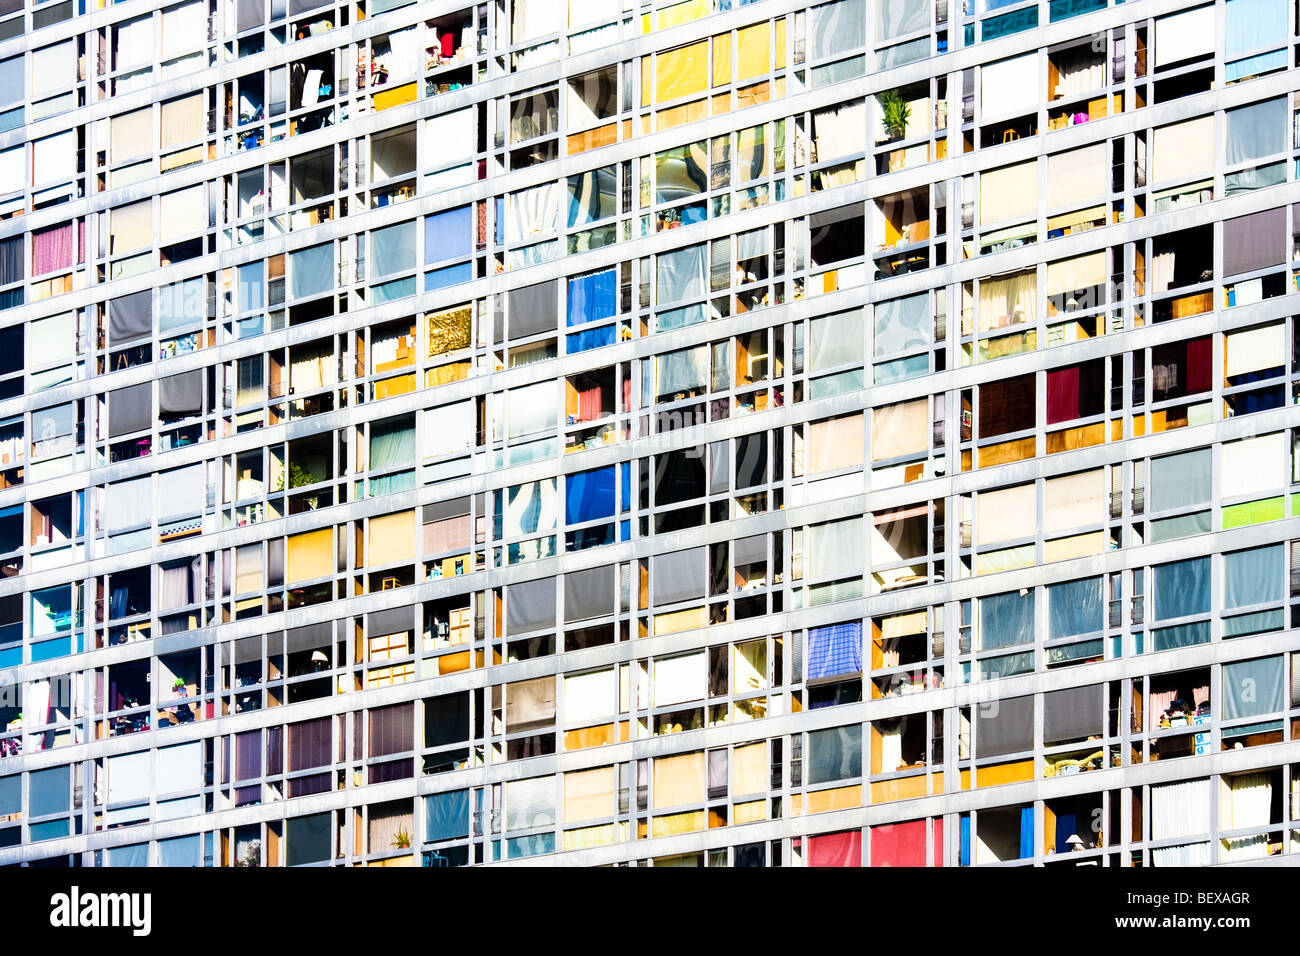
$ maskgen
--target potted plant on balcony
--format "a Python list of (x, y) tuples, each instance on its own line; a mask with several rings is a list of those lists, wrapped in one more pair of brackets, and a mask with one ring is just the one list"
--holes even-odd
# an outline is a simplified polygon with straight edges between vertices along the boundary
[(399, 849), (408, 849), (411, 844), (411, 837), (408, 831), (404, 828), (400, 828), (395, 832), (392, 847)]
[(901, 139), (905, 137), (910, 115), (911, 107), (898, 90), (891, 90), (883, 93), (879, 96), (879, 101), (882, 112), (882, 125), (890, 141)]

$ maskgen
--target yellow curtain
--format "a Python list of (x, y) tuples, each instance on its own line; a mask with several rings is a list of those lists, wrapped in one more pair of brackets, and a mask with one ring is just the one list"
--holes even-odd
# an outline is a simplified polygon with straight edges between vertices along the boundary
[(300, 582), (327, 576), (332, 574), (334, 569), (333, 528), (325, 528), (288, 537), (287, 565), (286, 572), (288, 585), (292, 586)]
[(572, 771), (564, 774), (564, 806), (563, 811), (565, 824), (611, 816), (615, 813), (614, 796), (616, 780), (614, 766), (581, 771)]
[(367, 563), (374, 565), (413, 560), (415, 549), (414, 545), (415, 517), (413, 510), (369, 519), (370, 547)]
[(654, 810), (705, 801), (706, 788), (705, 757), (704, 750), (693, 753), (655, 759), (653, 767), (653, 786), (652, 805)]

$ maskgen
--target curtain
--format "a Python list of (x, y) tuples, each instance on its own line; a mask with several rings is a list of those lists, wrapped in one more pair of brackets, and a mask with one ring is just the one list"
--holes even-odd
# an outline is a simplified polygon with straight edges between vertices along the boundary
[(611, 465), (589, 471), (570, 474), (566, 477), (566, 523), (572, 524), (612, 517), (616, 513), (615, 492), (615, 467)]
[(572, 572), (564, 575), (564, 620), (568, 623), (606, 616), (614, 612), (614, 565), (604, 567)]
[(862, 772), (861, 767), (862, 746), (861, 739), (861, 724), (809, 732), (805, 768), (808, 785), (860, 777)]
[(290, 368), (289, 383), (291, 391), (297, 395), (318, 390), (334, 383), (336, 364), (333, 360), (333, 345), (329, 339), (318, 343), (314, 343), (301, 349), (292, 349), (290, 356)]
[(1048, 638), (1054, 639), (1094, 633), (1103, 628), (1102, 601), (1102, 579), (1097, 577), (1048, 585)]
[[(1231, 830), (1267, 827), (1271, 821), (1272, 794), (1271, 779), (1269, 773), (1250, 773), (1223, 779), (1226, 796), (1221, 812), (1220, 829)], [(1224, 840), (1225, 858), (1232, 861), (1261, 858), (1267, 855), (1268, 833)]]
[(1156, 566), (1152, 569), (1153, 583), (1153, 595), (1155, 599), (1155, 620), (1162, 620), (1209, 612), (1210, 558), (1202, 557)]
[(656, 259), (657, 281), (656, 305), (662, 306), (706, 295), (706, 244), (701, 244), (659, 254)]
[(1226, 161), (1228, 165), (1259, 159), (1285, 151), (1287, 147), (1288, 113), (1285, 98), (1279, 98), (1226, 111)]
[(1250, 272), (1272, 266), (1282, 265), (1286, 258), (1286, 247), (1289, 242), (1285, 207), (1280, 207), (1226, 220), (1223, 224), (1223, 275), (1229, 276)]
[(200, 590), (200, 572), (201, 562), (196, 558), (191, 561), (182, 562), (174, 565), (160, 567), (160, 611), (164, 612), (196, 603)]
[(657, 379), (658, 383), (657, 390), (659, 397), (705, 387), (708, 382), (709, 360), (708, 346), (703, 346), (656, 355)]
[(569, 279), (566, 318), (566, 324), (570, 326), (612, 317), (617, 313), (617, 271), (613, 267), (602, 271), (579, 276)]
[(290, 293), (293, 298), (303, 298), (326, 292), (334, 287), (334, 248), (332, 242), (290, 252)]
[(32, 233), (32, 275), (37, 276), (50, 272), (73, 267), (76, 256), (76, 247), (73, 222)]
[(556, 781), (552, 775), (533, 779), (507, 781), (505, 788), (505, 830), (512, 830), (551, 826), (556, 823), (555, 799)]
[(1223, 500), (1276, 490), (1283, 482), (1289, 450), (1285, 433), (1272, 434), (1222, 445), (1220, 480), (1220, 494)]
[(1223, 604), (1226, 609), (1280, 601), (1284, 598), (1285, 559), (1283, 545), (1277, 545), (1224, 554), (1224, 589)]
[(1152, 167), (1149, 184), (1154, 185), (1173, 180), (1200, 179), (1212, 174), (1214, 166), (1214, 125), (1212, 115), (1162, 127), (1155, 129), (1152, 142)]
[(375, 230), (371, 234), (371, 249), (370, 253), (372, 280), (414, 269), (416, 265), (416, 223), (411, 221)]
[(1154, 45), (1154, 67), (1159, 68), (1165, 65), (1201, 55), (1213, 53), (1215, 38), (1214, 5), (1206, 5), (1196, 9), (1157, 18), (1155, 26)]
[(1036, 322), (1037, 279), (1035, 270), (1005, 277), (981, 279), (979, 289), (979, 304), (978, 323), (980, 333), (1013, 325)]
[(1151, 814), (1151, 839), (1156, 841), (1201, 835), (1209, 831), (1210, 781), (1203, 779), (1169, 784), (1150, 787)]
[(410, 415), (372, 423), (370, 432), (369, 463), (370, 470), (379, 470), (412, 463), (415, 459), (415, 435), (414, 418)]
[(925, 347), (930, 344), (930, 317), (929, 298), (926, 293), (909, 297), (875, 304), (874, 319), (875, 335), (873, 343), (873, 354), (877, 357)]
[(860, 673), (863, 669), (862, 660), (862, 621), (854, 621), (845, 623), (808, 629), (809, 652), (806, 677), (810, 680), (844, 674)]
[(979, 647), (983, 650), (1013, 646), (1033, 642), (1034, 633), (1035, 592), (1030, 590), (1024, 593), (1013, 592), (981, 598), (979, 602), (980, 614)]
[(863, 47), (866, 42), (866, 5), (859, 0), (839, 0), (835, 2), (813, 7), (809, 13), (808, 30), (808, 50), (810, 59), (818, 60), (848, 52)]
[(1019, 856), (1022, 859), (1034, 857), (1034, 806), (1021, 807), (1020, 814), (1020, 837)]
[(1193, 507), (1208, 502), (1211, 496), (1212, 466), (1211, 450), (1207, 448), (1153, 459), (1150, 466), (1149, 495), (1151, 511), (1155, 513), (1176, 508)]
[(863, 517), (854, 517), (849, 519), (808, 526), (804, 550), (805, 577), (811, 580), (858, 575), (866, 565), (863, 542)]
[[(863, 323), (861, 313), (854, 311), (813, 319), (810, 324), (807, 370), (816, 371), (850, 363), (860, 364), (863, 359)], [(927, 297), (919, 296), (923, 300)]]
[[(813, 113), (813, 137), (815, 152), (814, 162), (820, 163), (865, 153), (867, 149), (867, 131), (866, 102), (861, 101), (835, 106)], [(847, 185), (855, 180), (855, 170), (851, 165), (832, 172), (829, 187)]]
[(425, 815), (424, 841), (433, 842), (469, 836), (469, 790), (456, 790), (426, 796), (424, 801)]
[(1091, 46), (1084, 46), (1059, 54), (1055, 59), (1059, 69), (1060, 81), (1057, 89), (1067, 97), (1073, 98), (1105, 87), (1105, 57), (1094, 54)]
[(1285, 0), (1227, 0), (1225, 7), (1225, 55), (1230, 58), (1257, 50), (1263, 47), (1278, 45), (1287, 34), (1287, 5)]
[(617, 166), (609, 166), (568, 177), (567, 182), (568, 201), (567, 210), (567, 225), (571, 228), (603, 220), (617, 214)]
[(981, 67), (981, 100), (985, 117), (993, 116), (1013, 116), (1037, 110), (1042, 82), (1036, 52)]
[(558, 227), (562, 183), (551, 182), (510, 194), (507, 205), (506, 240), (508, 244), (523, 242), (554, 232)]

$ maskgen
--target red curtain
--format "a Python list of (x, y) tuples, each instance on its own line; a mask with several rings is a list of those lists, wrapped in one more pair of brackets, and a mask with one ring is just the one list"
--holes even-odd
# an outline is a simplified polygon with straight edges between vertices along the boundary
[(1207, 337), (1187, 341), (1187, 395), (1210, 390), (1212, 386), (1211, 373), (1212, 349), (1212, 338)]
[(602, 410), (601, 389), (597, 386), (579, 392), (578, 397), (579, 412), (578, 419), (583, 422), (595, 420), (600, 417)]
[(860, 829), (844, 832), (810, 837), (807, 842), (807, 865), (813, 867), (860, 867), (862, 836)]
[(1047, 424), (1051, 425), (1060, 422), (1072, 420), (1079, 417), (1079, 368), (1075, 366), (1049, 371), (1047, 375)]

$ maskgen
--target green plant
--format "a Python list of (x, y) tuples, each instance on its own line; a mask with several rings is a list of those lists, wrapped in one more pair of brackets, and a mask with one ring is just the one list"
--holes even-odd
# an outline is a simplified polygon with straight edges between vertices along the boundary
[[(291, 461), (288, 469), (290, 489), (304, 486), (316, 483), (319, 479), (303, 468), (296, 462)], [(284, 473), (282, 470), (277, 478), (276, 491), (284, 491)]]
[(879, 101), (882, 111), (882, 123), (887, 134), (894, 139), (904, 138), (910, 117), (911, 107), (901, 94), (896, 90), (891, 90), (879, 95)]
[(392, 844), (394, 848), (404, 849), (410, 847), (411, 843), (411, 836), (405, 828), (400, 828), (395, 832)]

